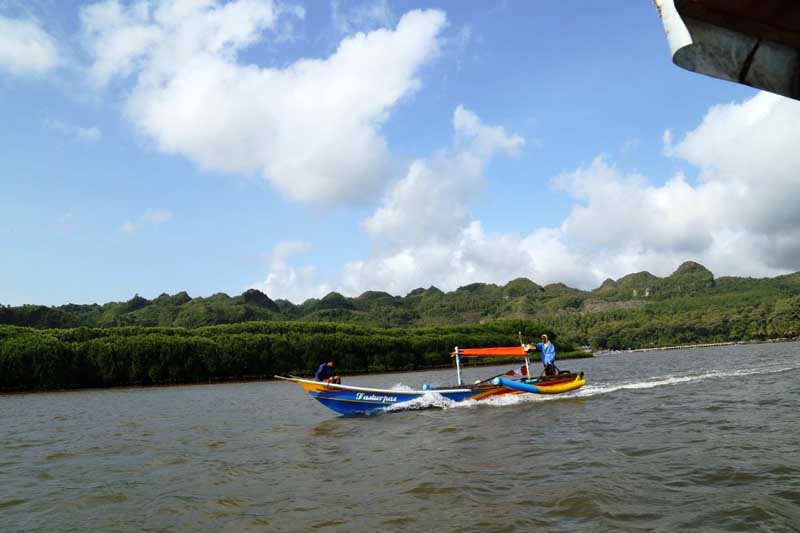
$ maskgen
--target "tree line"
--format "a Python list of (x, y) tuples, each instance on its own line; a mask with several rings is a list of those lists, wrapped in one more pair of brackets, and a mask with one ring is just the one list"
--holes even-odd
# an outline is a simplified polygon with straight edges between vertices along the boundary
[[(337, 324), (282, 322), (258, 322), (191, 329), (130, 327), (100, 328), (40, 329), (0, 325), (0, 390), (14, 390), (159, 384), (254, 378), (282, 374), (310, 375), (322, 361), (333, 358), (340, 374), (425, 369), (452, 365), (450, 353), (455, 346), (503, 346), (517, 344), (517, 330), (531, 331), (531, 337), (545, 331), (558, 343), (558, 334), (540, 324), (521, 321), (500, 321), (489, 324), (405, 329), (387, 329)], [(566, 341), (558, 345), (562, 353), (572, 351), (575, 347)]]
[(244, 378), (277, 374), (310, 374), (323, 357), (334, 356), (341, 373), (423, 369), (450, 364), (449, 354), (453, 347), (515, 345), (518, 329), (534, 337), (545, 331), (555, 340), (560, 355), (589, 345), (596, 350), (647, 348), (672, 345), (792, 338), (800, 336), (800, 273), (763, 279), (725, 277), (717, 279), (701, 265), (687, 261), (666, 279), (642, 272), (607, 281), (594, 291), (581, 291), (559, 284), (540, 286), (522, 277), (503, 286), (476, 283), (445, 293), (435, 288), (417, 289), (402, 297), (370, 290), (353, 299), (334, 293), (296, 305), (284, 300), (273, 301), (255, 289), (233, 298), (223, 294), (193, 299), (184, 293), (149, 300), (137, 296), (127, 302), (53, 307), (36, 306), (0, 307), (0, 389), (83, 387), (182, 382)]

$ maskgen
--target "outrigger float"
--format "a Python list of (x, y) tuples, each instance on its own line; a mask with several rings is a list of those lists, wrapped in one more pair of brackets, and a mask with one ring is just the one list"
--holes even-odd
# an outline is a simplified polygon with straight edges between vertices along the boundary
[[(411, 402), (427, 395), (435, 394), (454, 402), (461, 402), (469, 400), (478, 401), (509, 394), (559, 394), (578, 389), (586, 383), (583, 372), (575, 373), (561, 370), (557, 375), (529, 378), (531, 365), (528, 355), (521, 346), (462, 349), (455, 348), (450, 356), (455, 360), (457, 375), (457, 385), (446, 387), (432, 387), (426, 383), (421, 390), (405, 390), (379, 389), (321, 382), (297, 377), (274, 376), (275, 378), (295, 382), (323, 405), (339, 413), (346, 415), (375, 413), (407, 402)], [(518, 376), (514, 370), (471, 384), (464, 384), (461, 371), (461, 357), (525, 357), (525, 375)]]

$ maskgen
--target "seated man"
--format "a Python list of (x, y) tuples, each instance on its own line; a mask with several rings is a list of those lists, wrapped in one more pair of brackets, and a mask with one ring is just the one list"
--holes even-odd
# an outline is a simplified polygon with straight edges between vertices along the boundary
[(333, 369), (334, 363), (332, 359), (327, 362), (322, 363), (318, 368), (315, 375), (317, 381), (328, 383), (333, 383), (340, 384), (341, 382), (339, 376), (335, 375)]

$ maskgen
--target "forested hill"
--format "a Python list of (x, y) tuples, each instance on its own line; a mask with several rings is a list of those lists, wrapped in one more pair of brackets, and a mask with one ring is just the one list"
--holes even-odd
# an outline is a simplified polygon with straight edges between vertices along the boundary
[(252, 290), (235, 297), (219, 294), (206, 298), (191, 298), (185, 293), (148, 300), (137, 296), (127, 302), (90, 305), (0, 307), (0, 390), (190, 382), (296, 373), (310, 375), (323, 358), (334, 356), (340, 373), (432, 368), (450, 363), (449, 351), (455, 346), (470, 347), (515, 344), (520, 330), (530, 339), (546, 331), (558, 348), (559, 357), (581, 354), (584, 345), (603, 350), (700, 343), (794, 338), (800, 333), (800, 273), (768, 279), (715, 278), (705, 267), (695, 263), (684, 263), (671, 275), (661, 279), (644, 271), (607, 281), (593, 291), (581, 291), (559, 284), (541, 286), (527, 279), (516, 279), (505, 285), (471, 284), (446, 294), (434, 287), (414, 290), (404, 297), (369, 291), (353, 299), (334, 293), (296, 305)]
[(576, 342), (609, 348), (705, 340), (740, 340), (775, 337), (792, 337), (800, 334), (800, 273), (761, 279), (729, 277), (715, 278), (710, 271), (698, 263), (686, 262), (668, 277), (660, 278), (646, 272), (630, 274), (616, 280), (609, 279), (592, 291), (578, 290), (559, 283), (541, 286), (523, 277), (502, 285), (474, 283), (446, 293), (434, 287), (417, 289), (402, 297), (371, 290), (353, 298), (332, 292), (319, 299), (310, 299), (298, 305), (285, 300), (273, 300), (261, 292), (252, 289), (233, 297), (220, 293), (204, 298), (191, 298), (185, 291), (172, 295), (163, 294), (152, 300), (136, 296), (125, 302), (85, 305), (0, 307), (0, 324), (45, 328), (140, 326), (176, 326), (189, 328), (254, 321), (340, 322), (379, 327), (409, 327), (483, 323), (499, 319), (533, 320), (574, 336)]

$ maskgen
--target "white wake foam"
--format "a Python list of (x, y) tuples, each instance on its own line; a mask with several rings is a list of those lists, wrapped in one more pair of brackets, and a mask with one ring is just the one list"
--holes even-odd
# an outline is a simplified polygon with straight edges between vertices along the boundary
[(557, 399), (552, 395), (520, 394), (508, 394), (492, 397), (482, 400), (465, 400), (460, 402), (449, 399), (434, 391), (430, 391), (418, 398), (407, 402), (397, 403), (386, 409), (388, 411), (396, 411), (433, 408), (445, 409), (462, 408), (470, 409), (482, 406), (488, 406), (501, 407), (520, 404), (521, 403), (543, 401)]
[(436, 392), (427, 392), (420, 397), (410, 401), (394, 404), (386, 409), (386, 411), (395, 411), (421, 409), (432, 408), (440, 408), (444, 409), (452, 407), (459, 403), (447, 398)]
[(679, 376), (669, 375), (649, 378), (643, 381), (627, 382), (597, 385), (588, 385), (575, 392), (574, 397), (585, 397), (598, 395), (626, 389), (634, 390), (639, 389), (645, 389), (663, 386), (704, 381), (710, 379), (737, 377), (760, 374), (766, 374), (783, 372), (795, 369), (792, 367), (768, 368), (757, 368), (722, 371), (718, 370), (691, 376)]
[[(594, 385), (587, 385), (578, 390), (558, 395), (516, 394), (508, 394), (495, 396), (482, 400), (468, 400), (457, 402), (444, 397), (440, 394), (433, 391), (427, 392), (422, 396), (411, 401), (395, 404), (386, 411), (396, 411), (435, 408), (443, 409), (464, 408), (470, 409), (482, 406), (503, 407), (533, 402), (549, 401), (567, 398), (589, 397), (626, 389), (634, 390), (689, 383), (713, 379), (785, 372), (799, 367), (786, 367), (766, 368), (761, 368), (742, 369), (725, 371), (717, 370), (690, 376), (677, 376), (673, 375), (655, 376), (644, 380)], [(401, 384), (393, 386), (392, 390), (413, 390)]]

